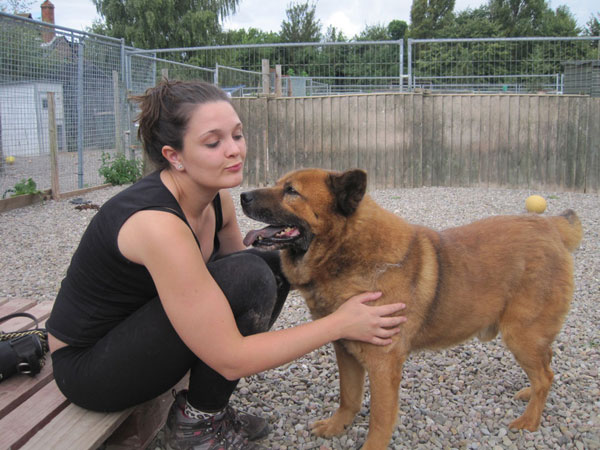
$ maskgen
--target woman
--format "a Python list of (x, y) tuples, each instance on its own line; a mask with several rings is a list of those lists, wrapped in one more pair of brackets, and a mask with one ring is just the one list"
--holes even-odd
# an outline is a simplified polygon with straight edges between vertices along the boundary
[(259, 448), (250, 442), (267, 434), (266, 420), (235, 411), (227, 404), (239, 378), (285, 364), (331, 341), (342, 338), (361, 340), (379, 345), (389, 344), (404, 317), (386, 317), (405, 307), (401, 304), (376, 307), (364, 304), (381, 294), (365, 293), (352, 298), (330, 316), (289, 329), (267, 332), (280, 312), (290, 287), (281, 273), (278, 253), (245, 250), (231, 195), (226, 189), (241, 185), (246, 148), (241, 122), (227, 95), (215, 86), (200, 82), (162, 82), (136, 99), (140, 103), (139, 136), (147, 155), (160, 169), (108, 200), (91, 221), (73, 257), (47, 325), (56, 383), (68, 399), (85, 408), (101, 411), (120, 410), (154, 398), (169, 389), (191, 369), (188, 390), (177, 394), (168, 418), (166, 434), (169, 446), (176, 449)]

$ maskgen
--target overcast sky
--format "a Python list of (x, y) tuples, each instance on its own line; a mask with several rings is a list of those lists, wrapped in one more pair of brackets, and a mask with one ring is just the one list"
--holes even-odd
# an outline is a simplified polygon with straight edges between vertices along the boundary
[[(386, 25), (392, 20), (397, 19), (409, 22), (412, 0), (313, 0), (316, 4), (316, 14), (322, 25), (322, 32), (326, 31), (329, 25), (334, 25), (338, 30), (342, 30), (347, 38), (351, 38), (369, 25)], [(265, 31), (279, 32), (282, 21), (287, 19), (285, 12), (292, 0), (240, 0), (237, 13), (226, 20), (225, 27), (229, 29), (248, 28), (253, 27)], [(82, 31), (98, 17), (95, 8), (91, 0), (51, 0), (55, 7), (55, 24)], [(592, 13), (600, 12), (600, 2), (596, 0), (578, 0), (572, 1), (550, 0), (550, 7), (555, 8), (566, 3), (581, 27), (585, 26)], [(486, 2), (485, 0), (456, 0), (455, 11), (462, 11), (468, 7), (475, 8)], [(41, 15), (39, 8), (34, 8), (32, 12), (33, 18), (39, 20)], [(303, 3), (303, 0), (296, 0), (296, 3)]]

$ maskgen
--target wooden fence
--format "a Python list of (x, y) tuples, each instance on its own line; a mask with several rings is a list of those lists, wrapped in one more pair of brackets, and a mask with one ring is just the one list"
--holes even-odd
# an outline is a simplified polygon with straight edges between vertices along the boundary
[(248, 147), (245, 184), (258, 185), (271, 183), (288, 171), (305, 167), (319, 167), (337, 170), (358, 167), (368, 170), (370, 187), (381, 188), (435, 186), (494, 186), (589, 192), (600, 192), (600, 99), (583, 96), (550, 95), (460, 94), (395, 93), (296, 98), (275, 98), (271, 97), (234, 99), (234, 103), (244, 124)]

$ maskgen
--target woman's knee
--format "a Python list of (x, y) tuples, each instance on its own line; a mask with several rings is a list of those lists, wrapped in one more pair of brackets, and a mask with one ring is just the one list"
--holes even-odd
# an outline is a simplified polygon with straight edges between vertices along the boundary
[(273, 272), (267, 263), (259, 256), (246, 252), (238, 252), (208, 264), (209, 271), (226, 296), (236, 317), (250, 312), (260, 315), (270, 315), (277, 298), (277, 283)]

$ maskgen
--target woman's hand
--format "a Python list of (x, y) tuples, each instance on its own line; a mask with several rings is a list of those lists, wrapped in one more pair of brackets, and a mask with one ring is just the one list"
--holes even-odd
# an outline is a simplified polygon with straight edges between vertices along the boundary
[(407, 320), (405, 316), (389, 316), (407, 307), (404, 303), (399, 303), (376, 306), (369, 306), (365, 303), (375, 300), (381, 296), (382, 292), (366, 292), (354, 296), (349, 299), (343, 304), (333, 314), (338, 316), (341, 324), (341, 337), (345, 339), (357, 340), (377, 345), (389, 345), (392, 341), (391, 337), (400, 332), (399, 325)]

